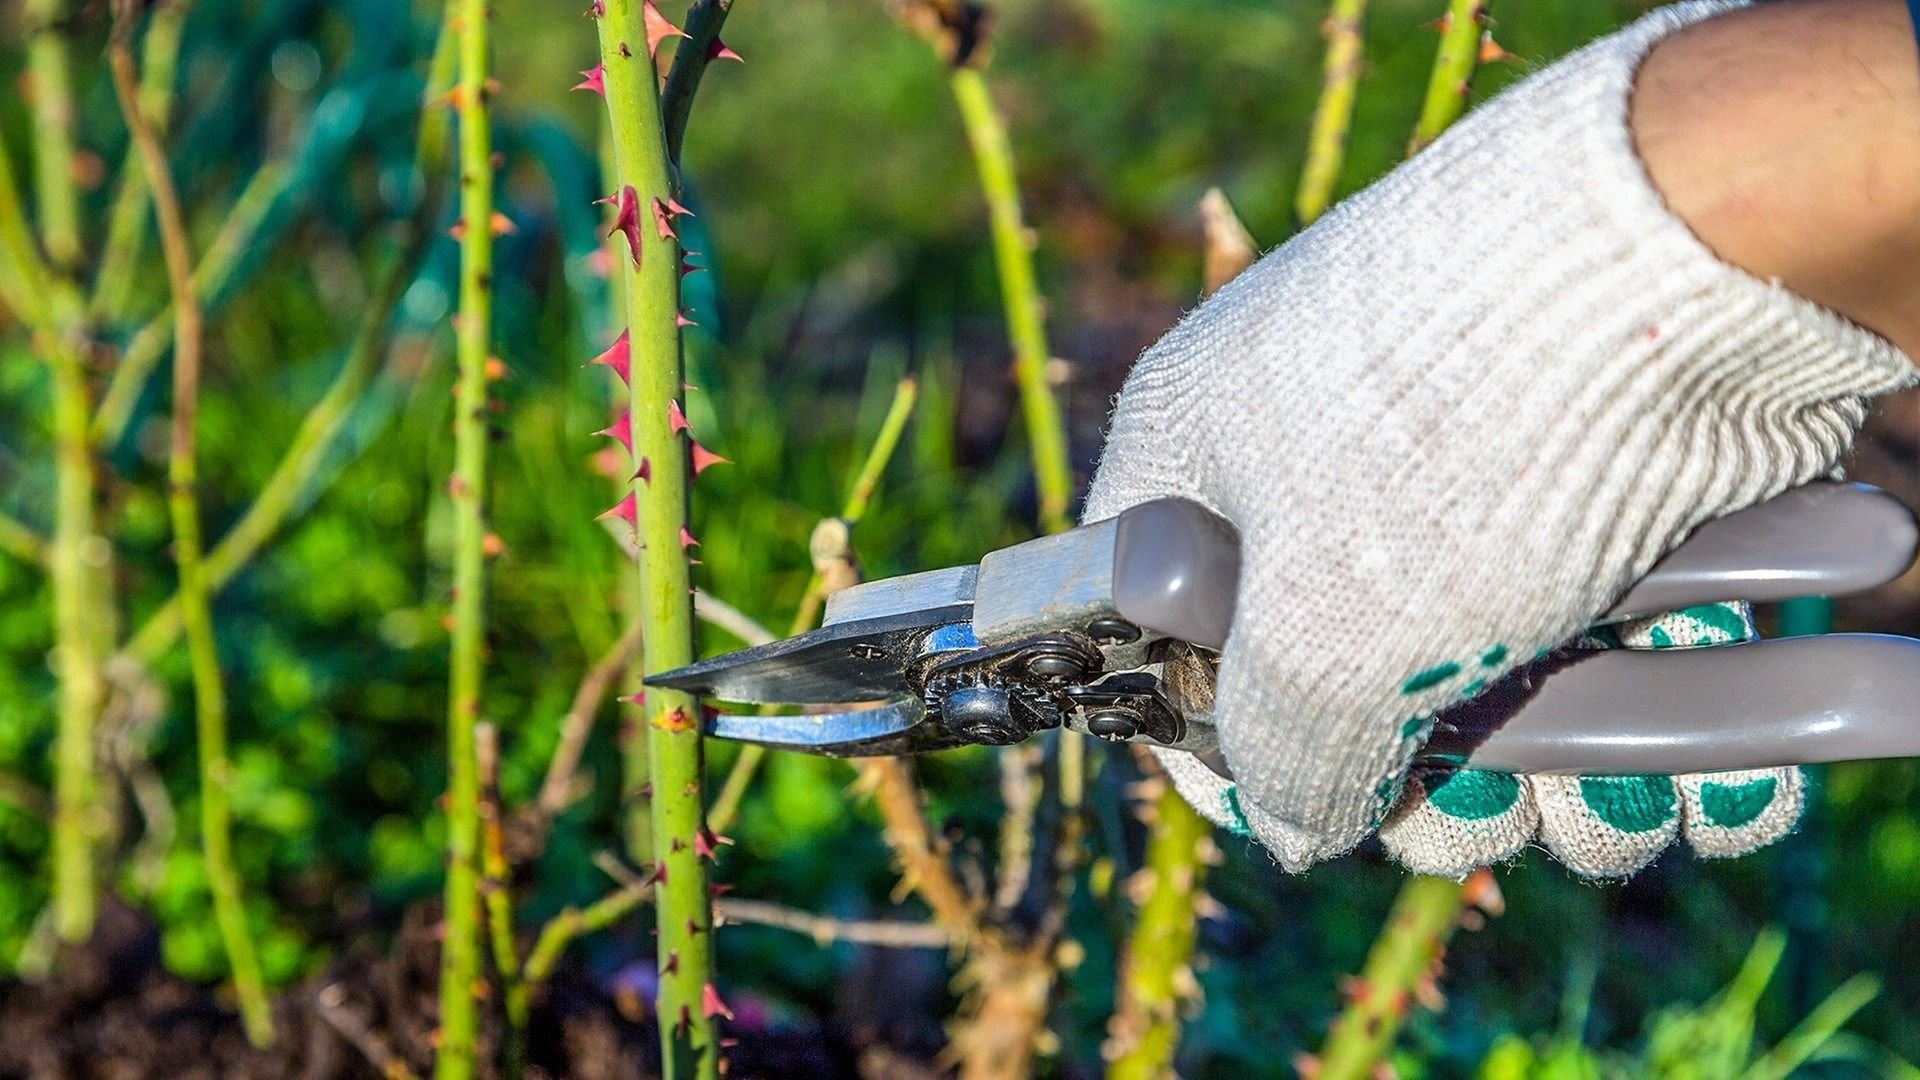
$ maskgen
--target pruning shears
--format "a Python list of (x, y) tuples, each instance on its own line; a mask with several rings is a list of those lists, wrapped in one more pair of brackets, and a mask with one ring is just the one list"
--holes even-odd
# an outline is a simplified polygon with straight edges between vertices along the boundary
[[(821, 629), (652, 676), (649, 683), (736, 705), (801, 707), (801, 713), (704, 709), (704, 731), (716, 737), (835, 757), (920, 753), (973, 744), (1010, 745), (1055, 728), (1194, 753), (1224, 774), (1211, 713), (1214, 676), (1232, 619), (1240, 561), (1239, 536), (1228, 522), (1193, 501), (1164, 499), (1135, 506), (1113, 518), (994, 551), (978, 562), (847, 587), (830, 598)], [(1439, 717), (1423, 756), (1492, 770), (1540, 773), (1690, 773), (1920, 754), (1920, 640), (1880, 634), (1830, 634), (1697, 649), (1562, 651), (1540, 658)], [(1626, 592), (1604, 618), (1609, 622), (1720, 601), (1769, 601), (1864, 591), (1897, 578), (1912, 563), (1920, 535), (1913, 513), (1890, 494), (1862, 485), (1818, 481), (1701, 526)]]

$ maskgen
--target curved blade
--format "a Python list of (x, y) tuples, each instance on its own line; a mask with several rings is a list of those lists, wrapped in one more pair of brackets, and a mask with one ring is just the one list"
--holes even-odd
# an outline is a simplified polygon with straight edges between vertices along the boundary
[(904, 667), (925, 632), (950, 623), (965, 623), (970, 616), (971, 605), (954, 605), (838, 623), (792, 638), (742, 650), (648, 677), (645, 683), (727, 701), (770, 704), (826, 704), (892, 698), (904, 692)]
[(721, 713), (709, 714), (705, 734), (720, 738), (833, 757), (855, 757), (921, 753), (965, 744), (947, 729), (925, 721), (921, 704), (917, 699), (902, 699), (875, 706), (839, 712), (776, 716)]
[(1613, 774), (1702, 772), (1920, 755), (1920, 640), (1888, 635), (1836, 634), (1682, 650), (1606, 650), (1522, 668), (1475, 699), (1442, 713), (1423, 756), (1463, 760), (1472, 767), (1507, 772)]

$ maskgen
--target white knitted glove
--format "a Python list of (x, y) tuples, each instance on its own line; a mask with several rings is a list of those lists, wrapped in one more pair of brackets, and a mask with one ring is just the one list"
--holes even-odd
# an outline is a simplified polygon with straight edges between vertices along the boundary
[(1214, 714), (1236, 789), (1186, 754), (1161, 755), (1181, 792), (1215, 822), (1244, 825), (1290, 870), (1350, 849), (1387, 814), (1435, 713), (1580, 631), (1694, 526), (1833, 471), (1866, 411), (1866, 398), (1907, 385), (1913, 368), (1894, 346), (1812, 303), (1718, 261), (1662, 204), (1635, 155), (1626, 119), (1637, 62), (1660, 36), (1731, 5), (1685, 4), (1663, 9), (1532, 76), (1476, 110), (1413, 160), (1335, 210), (1214, 295), (1141, 358), (1121, 394), (1085, 515), (1095, 521), (1157, 496), (1184, 496), (1208, 505), (1238, 526), (1245, 554), (1237, 610), (1221, 666)]

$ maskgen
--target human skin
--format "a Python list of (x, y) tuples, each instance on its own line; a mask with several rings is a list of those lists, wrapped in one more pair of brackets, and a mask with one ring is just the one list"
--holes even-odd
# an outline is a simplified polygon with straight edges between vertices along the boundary
[(1920, 58), (1908, 13), (1901, 0), (1790, 0), (1735, 11), (1688, 27), (1657, 45), (1642, 64), (1631, 101), (1631, 128), (1650, 177), (1670, 207), (1718, 256), (1764, 279), (1777, 279), (1790, 289), (1886, 337), (1911, 357), (1920, 357)]

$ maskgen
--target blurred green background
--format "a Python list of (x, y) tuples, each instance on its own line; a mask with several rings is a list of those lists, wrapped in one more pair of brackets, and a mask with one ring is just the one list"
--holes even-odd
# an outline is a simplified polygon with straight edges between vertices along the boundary
[[(736, 462), (705, 474), (695, 490), (701, 586), (781, 629), (806, 584), (808, 532), (834, 508), (900, 374), (921, 378), (923, 404), (855, 542), (870, 577), (957, 563), (1030, 534), (1033, 508), (982, 204), (941, 65), (874, 0), (740, 0), (725, 37), (747, 60), (710, 72), (686, 144), (695, 259), (691, 419), (703, 442)], [(384, 949), (405, 910), (439, 891), (447, 596), (452, 242), (439, 241), (400, 305), (396, 344), (289, 528), (216, 602), (234, 710), (238, 851), (270, 980), (296, 983), (349, 949)], [(1200, 286), (1199, 195), (1223, 187), (1264, 249), (1283, 240), (1320, 73), (1322, 5), (1291, 0), (999, 0), (989, 80), (1012, 128), (1081, 475), (1094, 463), (1108, 402), (1131, 359), (1191, 305)], [(1887, 986), (1852, 1027), (1905, 1057), (1919, 1057), (1920, 805), (1912, 762), (1833, 767), (1805, 833), (1759, 856), (1721, 865), (1674, 853), (1626, 885), (1591, 886), (1537, 855), (1497, 872), (1508, 909), (1448, 952), (1444, 1011), (1417, 1013), (1397, 1062), (1405, 1076), (1471, 1071), (1504, 1035), (1560, 1031), (1600, 1046), (1635, 1048), (1662, 1007), (1703, 1000), (1727, 983), (1765, 926), (1786, 928), (1782, 971), (1759, 1004), (1759, 1029), (1774, 1039), (1850, 974), (1877, 971)], [(371, 230), (403, 175), (437, 11), (380, 0), (197, 0), (188, 25), (172, 153), (202, 248), (262, 161), (291, 161), (295, 181), (210, 318), (202, 442), (205, 511), (214, 537), (245, 507), (335, 369), (370, 288)], [(617, 639), (616, 547), (594, 519), (612, 487), (593, 467), (610, 396), (604, 373), (580, 367), (609, 337), (605, 283), (595, 275), (598, 99), (566, 91), (594, 54), (578, 5), (499, 2), (497, 20), (502, 208), (518, 227), (498, 244), (499, 352), (507, 364), (491, 519), (508, 552), (495, 563), (488, 715), (502, 727), (506, 800), (531, 798), (580, 674)], [(1404, 875), (1372, 849), (1292, 878), (1243, 841), (1220, 837), (1228, 859), (1210, 883), (1225, 912), (1202, 926), (1204, 1006), (1188, 1025), (1180, 1061), (1186, 1076), (1281, 1075), (1322, 1033)], [(188, 980), (216, 980), (225, 969), (194, 844), (194, 762), (183, 653), (157, 663), (150, 693), (108, 720), (102, 743), (119, 816), (117, 892), (159, 922), (165, 964)], [(898, 915), (887, 854), (841, 763), (776, 754), (748, 798), (719, 873), (739, 894), (844, 916)], [(39, 570), (0, 558), (0, 969), (43, 962), (52, 694), (48, 589)], [(913, 1048), (934, 1045), (949, 1004), (939, 955), (861, 953), (743, 926), (719, 936), (719, 970), (768, 1023)], [(1432, 59), (1438, 0), (1374, 3), (1344, 191), (1390, 168), (1403, 154)], [(105, 507), (131, 628), (173, 589), (163, 489), (165, 394), (154, 389), (108, 457)], [(52, 490), (44, 369), (11, 333), (0, 352), (0, 510), (44, 529)], [(606, 722), (587, 751), (594, 792), (563, 817), (522, 902), (529, 924), (605, 891), (590, 856), (614, 844), (614, 736)], [(1635, 15), (1645, 5), (1595, 0), (1494, 0), (1494, 34), (1519, 59), (1482, 70), (1478, 96)], [(1124, 903), (1082, 901), (1073, 928), (1086, 951), (1056, 1016), (1064, 1074), (1096, 1070)], [(983, 843), (1000, 808), (990, 756), (965, 750), (923, 762), (933, 818), (969, 849)], [(1113, 758), (1095, 782), (1096, 833), (1116, 881), (1138, 860), (1139, 829), (1121, 803), (1130, 766)], [(119, 162), (125, 139), (95, 53), (83, 45), (81, 142), (97, 161)], [(638, 924), (588, 943), (588, 967), (608, 979), (650, 948)], [(1874, 459), (1896, 488), (1916, 467), (1895, 430)], [(5, 11), (0, 78), (18, 85), (17, 11)], [(1913, 621), (1897, 592), (1861, 608), (1886, 630)], [(0, 136), (25, 146), (23, 101), (0, 95)], [(139, 282), (141, 313), (157, 311), (165, 284), (151, 258)], [(709, 652), (739, 643), (707, 628)], [(87, 194), (97, 219), (111, 184)], [(716, 776), (733, 750), (711, 748)]]

